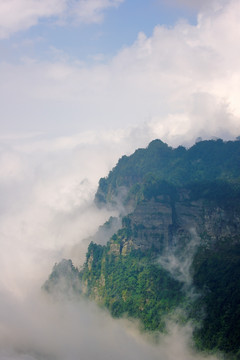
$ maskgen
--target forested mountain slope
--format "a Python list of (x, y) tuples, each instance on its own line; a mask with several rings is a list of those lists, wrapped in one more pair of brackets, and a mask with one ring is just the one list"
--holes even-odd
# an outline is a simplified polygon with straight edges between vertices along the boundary
[(109, 240), (105, 246), (98, 245), (92, 242), (89, 246), (84, 266), (79, 272), (68, 260), (55, 266), (53, 272), (44, 286), (49, 292), (58, 287), (59, 281), (66, 280), (76, 291), (96, 301), (109, 309), (113, 316), (127, 315), (141, 320), (142, 327), (151, 331), (156, 330), (165, 331), (166, 316), (178, 316), (178, 321), (185, 322), (190, 319), (197, 325), (193, 335), (197, 348), (204, 350), (222, 350), (232, 358), (238, 358), (240, 351), (240, 141), (215, 140), (199, 142), (188, 150), (182, 147), (172, 149), (158, 139), (150, 143), (147, 149), (139, 149), (132, 156), (123, 156), (107, 177), (100, 180), (95, 200), (99, 206), (116, 206), (121, 198), (130, 213), (122, 218), (122, 226)]
[(197, 143), (188, 150), (181, 146), (175, 149), (171, 148), (160, 140), (153, 140), (146, 149), (138, 149), (130, 156), (123, 156), (109, 174), (107, 178), (100, 179), (96, 199), (99, 203), (113, 201), (116, 196), (121, 192), (122, 187), (129, 189), (132, 188), (132, 193), (137, 192), (139, 184), (143, 186), (150, 181), (152, 176), (154, 179), (163, 180), (173, 185), (182, 187), (196, 182), (198, 183), (221, 181), (226, 181), (230, 183), (238, 182), (240, 178), (240, 168), (239, 164), (240, 154), (240, 141), (232, 141), (224, 142), (220, 139), (216, 140), (202, 141)]

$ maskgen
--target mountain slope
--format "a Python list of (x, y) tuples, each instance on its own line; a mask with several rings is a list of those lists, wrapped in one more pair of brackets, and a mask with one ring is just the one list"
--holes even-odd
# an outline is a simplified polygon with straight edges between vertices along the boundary
[(146, 149), (138, 149), (130, 156), (123, 156), (109, 174), (107, 178), (100, 179), (99, 186), (96, 196), (97, 203), (106, 203), (110, 201), (114, 201), (114, 197), (118, 196), (121, 192), (122, 187), (129, 189), (138, 184), (143, 184), (151, 175), (156, 178), (177, 186), (184, 186), (196, 182), (205, 182), (222, 181), (233, 182), (240, 179), (240, 168), (239, 164), (240, 154), (240, 141), (232, 141), (224, 142), (220, 139), (213, 140), (198, 142), (188, 150), (181, 146), (175, 149), (173, 149), (166, 144), (159, 140), (152, 141)]
[[(122, 219), (122, 227), (109, 240), (105, 246), (90, 243), (83, 268), (78, 274), (78, 280), (81, 287), (81, 293), (109, 309), (113, 316), (127, 315), (141, 320), (142, 327), (149, 330), (160, 330), (164, 332), (166, 315), (172, 314), (179, 307), (185, 310), (180, 315), (179, 321), (194, 320), (198, 325), (194, 333), (194, 339), (198, 349), (221, 350), (233, 357), (237, 357), (240, 349), (240, 281), (240, 141), (224, 142), (220, 140), (199, 142), (188, 150), (182, 147), (172, 149), (158, 139), (150, 143), (147, 149), (140, 149), (130, 156), (121, 158), (116, 166), (107, 177), (100, 180), (95, 200), (101, 206), (116, 206), (120, 196), (130, 213)], [(48, 291), (56, 286), (55, 276), (51, 275), (45, 286)], [(66, 278), (66, 274), (62, 273), (62, 279)], [(74, 282), (76, 272), (74, 267)]]

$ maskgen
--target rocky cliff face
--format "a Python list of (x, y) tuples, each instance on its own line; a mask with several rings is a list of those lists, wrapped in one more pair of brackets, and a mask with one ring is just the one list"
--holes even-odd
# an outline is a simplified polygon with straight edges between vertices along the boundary
[(194, 319), (198, 324), (193, 336), (197, 347), (202, 350), (221, 350), (228, 354), (229, 359), (238, 360), (240, 337), (239, 329), (240, 309), (240, 212), (238, 207), (204, 198), (193, 199), (188, 189), (180, 189), (175, 200), (170, 195), (160, 195), (147, 200), (140, 201), (132, 213), (122, 219), (122, 227), (109, 241), (104, 249), (91, 245), (88, 252), (88, 259), (82, 274), (82, 280), (85, 284), (84, 293), (89, 297), (109, 309), (112, 315), (117, 317), (126, 314), (132, 317), (140, 319), (145, 329), (162, 331), (164, 327), (164, 320), (174, 309), (183, 307), (186, 315), (185, 321)]
[(117, 255), (125, 255), (132, 250), (140, 250), (143, 252), (150, 250), (161, 253), (174, 246), (184, 246), (191, 237), (193, 232), (201, 239), (201, 243), (207, 246), (214, 246), (217, 242), (231, 239), (231, 243), (239, 241), (240, 227), (240, 215), (239, 211), (229, 208), (220, 207), (216, 203), (200, 199), (196, 201), (191, 200), (188, 192), (182, 189), (179, 194), (179, 200), (173, 202), (169, 196), (159, 196), (148, 201), (143, 201), (138, 204), (133, 212), (123, 219), (123, 229), (114, 237), (110, 241), (110, 251)]

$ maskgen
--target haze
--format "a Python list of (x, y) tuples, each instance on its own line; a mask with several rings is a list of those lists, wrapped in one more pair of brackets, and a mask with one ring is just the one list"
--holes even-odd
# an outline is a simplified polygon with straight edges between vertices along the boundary
[(56, 302), (41, 295), (41, 286), (48, 276), (53, 265), (63, 257), (72, 257), (76, 266), (83, 262), (85, 249), (80, 242), (95, 232), (114, 213), (95, 208), (93, 201), (99, 178), (107, 175), (122, 154), (129, 154), (139, 147), (145, 147), (151, 139), (159, 138), (171, 145), (191, 145), (197, 137), (233, 139), (240, 135), (240, 63), (240, 26), (239, 22), (240, 4), (238, 0), (213, 1), (109, 0), (0, 0), (0, 96), (1, 102), (0, 131), (0, 239), (1, 243), (0, 264), (0, 355), (1, 359), (137, 359), (197, 359), (201, 357), (190, 350), (191, 325), (181, 329), (169, 322), (170, 335), (162, 338), (158, 346), (136, 331), (137, 326), (125, 320), (117, 321), (93, 305), (74, 299)]

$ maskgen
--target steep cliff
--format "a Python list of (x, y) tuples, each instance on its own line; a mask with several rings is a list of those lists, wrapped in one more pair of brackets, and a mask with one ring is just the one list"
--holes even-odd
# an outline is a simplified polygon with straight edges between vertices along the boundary
[(231, 238), (231, 241), (239, 242), (240, 228), (240, 213), (238, 209), (221, 206), (213, 201), (207, 201), (204, 197), (194, 201), (186, 189), (179, 189), (178, 194), (179, 199), (174, 201), (168, 196), (160, 196), (139, 202), (133, 212), (123, 218), (121, 231), (114, 237), (110, 241), (111, 250), (115, 249), (115, 253), (124, 255), (132, 250), (140, 250), (143, 252), (150, 250), (160, 254), (175, 246), (180, 246), (184, 247), (191, 237), (194, 232), (201, 240), (202, 245), (214, 246), (215, 243)]
[[(182, 147), (173, 149), (156, 139), (145, 149), (139, 149), (129, 157), (124, 156), (106, 178), (100, 180), (95, 200), (99, 206), (115, 206), (121, 197), (126, 208), (131, 210), (128, 215), (122, 218), (122, 226), (103, 246), (90, 242), (84, 266), (78, 273), (79, 286), (78, 291), (108, 308), (113, 316), (127, 315), (140, 320), (144, 329), (164, 331), (166, 315), (175, 314), (177, 308), (183, 309), (177, 321), (194, 320), (198, 325), (194, 333), (195, 342), (199, 349), (222, 350), (232, 357), (237, 357), (240, 350), (240, 218), (240, 142), (206, 141), (198, 143), (188, 150)], [(49, 289), (56, 279), (52, 274), (45, 286)], [(74, 269), (74, 283), (76, 278), (76, 269)]]

